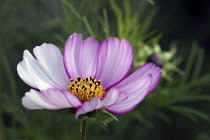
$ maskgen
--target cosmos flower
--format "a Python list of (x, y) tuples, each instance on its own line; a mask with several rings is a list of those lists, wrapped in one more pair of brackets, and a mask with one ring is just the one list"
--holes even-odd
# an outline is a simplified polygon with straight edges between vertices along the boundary
[(76, 108), (75, 119), (77, 119), (79, 115), (84, 114), (102, 108), (114, 114), (124, 114), (132, 110), (149, 94), (155, 89), (162, 75), (161, 69), (152, 63), (148, 63), (140, 67), (129, 76), (128, 73), (132, 67), (133, 57), (133, 52), (129, 41), (123, 39), (119, 40), (118, 38), (114, 37), (104, 40), (101, 44), (96, 40), (94, 38), (90, 37), (83, 41), (82, 38), (82, 34), (77, 34), (75, 33), (69, 37), (65, 45), (63, 55), (55, 45), (45, 43), (40, 46), (36, 46), (33, 50), (34, 57), (28, 50), (24, 50), (23, 59), (17, 66), (18, 74), (25, 83), (32, 87), (30, 91), (25, 93), (25, 95), (22, 99), (22, 103), (24, 107), (31, 110), (40, 109), (56, 110), (66, 108)]

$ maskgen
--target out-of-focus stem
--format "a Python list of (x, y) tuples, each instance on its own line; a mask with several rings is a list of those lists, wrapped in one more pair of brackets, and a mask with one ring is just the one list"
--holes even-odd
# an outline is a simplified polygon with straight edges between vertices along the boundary
[(3, 124), (3, 118), (2, 114), (3, 116), (1, 109), (0, 112), (0, 139), (3, 140), (4, 138)]
[(82, 140), (86, 140), (86, 118), (83, 123), (82, 130)]

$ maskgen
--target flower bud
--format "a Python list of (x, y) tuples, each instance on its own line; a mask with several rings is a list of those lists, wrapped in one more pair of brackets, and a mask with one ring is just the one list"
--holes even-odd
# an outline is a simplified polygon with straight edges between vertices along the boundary
[(164, 63), (164, 59), (163, 56), (159, 53), (154, 53), (150, 55), (148, 59), (148, 62), (152, 62), (158, 66), (161, 67), (163, 67)]

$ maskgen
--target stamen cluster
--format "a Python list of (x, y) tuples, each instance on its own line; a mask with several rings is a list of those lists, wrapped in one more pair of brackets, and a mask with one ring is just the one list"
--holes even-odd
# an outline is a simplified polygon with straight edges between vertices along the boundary
[(70, 81), (71, 81), (69, 85), (67, 85), (68, 91), (69, 91), (75, 95), (83, 102), (89, 100), (90, 100), (94, 97), (103, 98), (103, 94), (105, 93), (105, 88), (100, 84), (101, 80), (95, 80), (91, 75), (89, 78), (87, 77), (84, 79), (83, 80), (81, 76), (78, 76), (76, 80), (73, 80), (71, 77)]

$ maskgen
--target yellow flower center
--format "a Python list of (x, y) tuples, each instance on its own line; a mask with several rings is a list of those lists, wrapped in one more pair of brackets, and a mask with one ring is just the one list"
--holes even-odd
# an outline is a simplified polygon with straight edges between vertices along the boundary
[(73, 80), (71, 77), (70, 81), (71, 81), (69, 85), (67, 85), (68, 91), (69, 91), (75, 95), (83, 102), (89, 100), (90, 100), (94, 97), (103, 98), (103, 94), (105, 93), (105, 88), (100, 84), (101, 80), (95, 80), (92, 76), (88, 77), (87, 77), (84, 79), (83, 80), (81, 76), (78, 76), (76, 80)]

